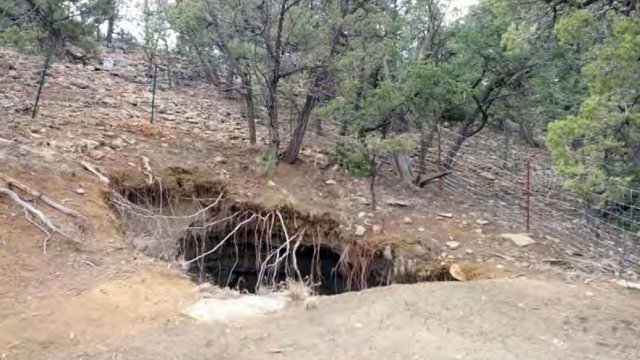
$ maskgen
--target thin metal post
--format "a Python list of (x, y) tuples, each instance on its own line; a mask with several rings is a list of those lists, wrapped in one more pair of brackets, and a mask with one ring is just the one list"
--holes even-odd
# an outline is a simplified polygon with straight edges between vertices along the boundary
[(158, 66), (156, 62), (154, 69), (153, 83), (152, 94), (151, 114), (151, 116), (150, 122), (153, 123), (154, 121), (155, 111), (155, 107), (156, 87), (156, 82)]
[(530, 197), (531, 165), (531, 158), (528, 154), (526, 162), (525, 185), (524, 189), (525, 205), (524, 203), (525, 209), (525, 222), (526, 232), (530, 232)]

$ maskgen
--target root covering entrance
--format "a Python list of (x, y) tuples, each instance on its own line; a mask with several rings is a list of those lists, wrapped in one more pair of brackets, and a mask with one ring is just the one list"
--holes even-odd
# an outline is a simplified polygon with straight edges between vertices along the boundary
[[(209, 281), (219, 285), (250, 292), (276, 287), (288, 280), (303, 282), (321, 294), (333, 294), (391, 284), (395, 279), (405, 282), (421, 281), (405, 274), (403, 265), (398, 266), (389, 252), (365, 242), (346, 237), (330, 214), (315, 215), (303, 212), (290, 205), (266, 206), (256, 203), (234, 199), (222, 183), (198, 179), (189, 171), (182, 169), (167, 169), (168, 174), (153, 181), (135, 180), (125, 176), (112, 177), (111, 205), (121, 217), (123, 226), (135, 245), (151, 255), (179, 261), (196, 282)], [(432, 280), (440, 281), (453, 279), (446, 270), (429, 274)]]

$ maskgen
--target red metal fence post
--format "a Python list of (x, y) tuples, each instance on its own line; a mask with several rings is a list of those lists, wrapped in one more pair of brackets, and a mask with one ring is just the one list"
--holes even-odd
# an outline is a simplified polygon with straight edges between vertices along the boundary
[(530, 232), (530, 199), (531, 165), (531, 156), (527, 155), (526, 165), (525, 182), (523, 191), (525, 204), (524, 203), (525, 210), (525, 220), (526, 232)]
[[(441, 140), (440, 127), (438, 123), (437, 128), (437, 134), (438, 152), (437, 157), (438, 167), (438, 171), (442, 173), (442, 155)], [(443, 191), (444, 183), (444, 177), (441, 176), (438, 181), (439, 181), (439, 191), (441, 192)]]

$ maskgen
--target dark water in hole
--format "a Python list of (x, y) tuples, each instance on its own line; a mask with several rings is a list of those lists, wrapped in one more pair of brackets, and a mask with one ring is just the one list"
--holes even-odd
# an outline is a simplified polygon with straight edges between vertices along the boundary
[[(247, 291), (254, 294), (258, 279), (259, 268), (256, 268), (256, 251), (253, 244), (237, 244), (237, 249), (232, 245), (223, 247), (204, 259), (204, 265), (202, 273), (196, 264), (190, 271), (196, 279), (210, 281), (217, 285)], [(321, 280), (317, 273), (314, 276), (314, 281), (317, 285), (315, 289), (318, 294), (325, 295), (338, 294), (347, 291), (344, 278), (337, 269), (340, 255), (332, 250), (320, 247), (316, 260), (319, 256)], [(314, 248), (301, 246), (296, 253), (297, 265), (303, 279), (310, 278), (314, 258)], [(286, 274), (283, 263), (277, 272), (276, 283), (286, 281)], [(294, 270), (290, 268), (290, 273), (295, 274)], [(262, 259), (267, 258), (264, 253)]]

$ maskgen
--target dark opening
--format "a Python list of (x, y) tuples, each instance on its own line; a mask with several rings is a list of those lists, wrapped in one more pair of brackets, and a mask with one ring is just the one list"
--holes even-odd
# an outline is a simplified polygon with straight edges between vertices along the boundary
[[(257, 258), (256, 248), (253, 243), (238, 243), (237, 245), (223, 246), (217, 251), (205, 257), (199, 264), (195, 263), (190, 267), (189, 272), (196, 282), (209, 281), (215, 284), (252, 293), (257, 289), (261, 267)], [(338, 294), (346, 291), (345, 280), (339, 270), (340, 255), (332, 250), (322, 247), (316, 252), (313, 247), (300, 246), (295, 254), (297, 267), (303, 280), (312, 283), (315, 291), (319, 294), (326, 295)], [(284, 282), (291, 276), (298, 277), (297, 273), (291, 268), (292, 261), (278, 264), (277, 269), (271, 268), (268, 275), (268, 282), (277, 284)], [(285, 256), (283, 249), (278, 256)], [(262, 258), (266, 257), (264, 252)]]

